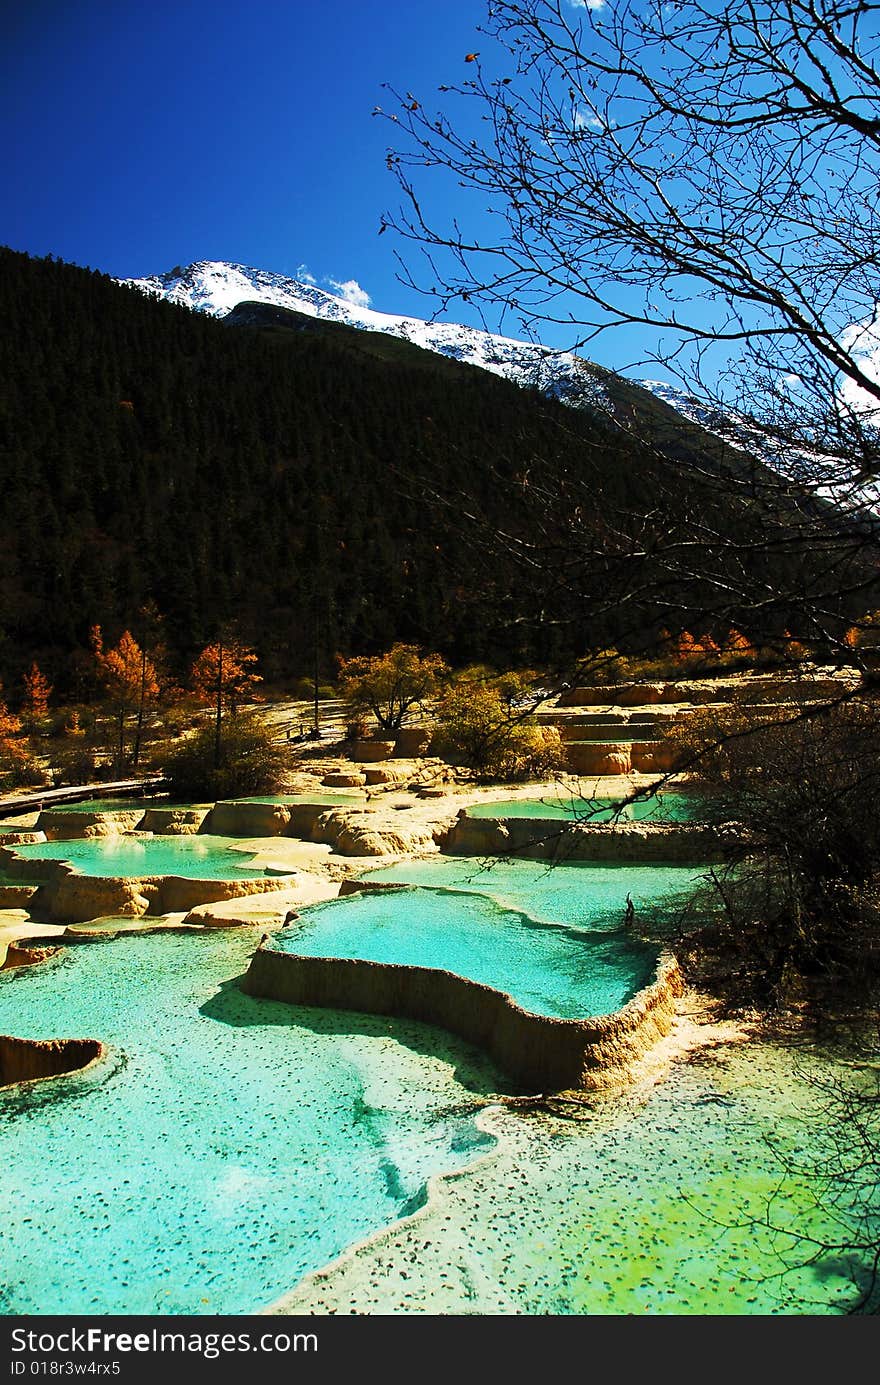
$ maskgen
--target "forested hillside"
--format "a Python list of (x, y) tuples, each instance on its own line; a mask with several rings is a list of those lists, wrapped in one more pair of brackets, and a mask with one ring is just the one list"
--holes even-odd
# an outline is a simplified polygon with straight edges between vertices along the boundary
[[(715, 515), (714, 532), (753, 521), (709, 478), (695, 500), (693, 476), (677, 478), (663, 459), (602, 417), (569, 410), (508, 382), (390, 338), (332, 326), (301, 332), (277, 317), (258, 325), (223, 323), (147, 297), (96, 272), (3, 249), (0, 256), (0, 676), (11, 689), (34, 658), (62, 688), (73, 681), (93, 624), (115, 639), (151, 600), (162, 614), (171, 658), (181, 668), (224, 621), (259, 652), (264, 677), (277, 680), (311, 671), (317, 642), (324, 676), (332, 679), (335, 655), (376, 651), (400, 639), (428, 645), (458, 663), (480, 658), (507, 664), (545, 662), (650, 631), (701, 599), (700, 577), (662, 577), (649, 600), (644, 560), (646, 538), (666, 534), (698, 504), (702, 516)], [(748, 615), (731, 601), (722, 616), (748, 626)], [(532, 578), (521, 560), (531, 543), (540, 562)], [(756, 573), (781, 561), (765, 554), (754, 559)]]

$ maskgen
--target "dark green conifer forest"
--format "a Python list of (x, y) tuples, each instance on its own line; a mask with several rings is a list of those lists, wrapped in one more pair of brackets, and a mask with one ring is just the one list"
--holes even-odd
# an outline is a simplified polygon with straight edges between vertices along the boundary
[[(90, 628), (97, 623), (112, 641), (152, 602), (159, 611), (172, 664), (181, 670), (223, 624), (258, 650), (264, 677), (274, 682), (313, 671), (316, 643), (324, 677), (332, 680), (336, 655), (378, 652), (397, 640), (416, 642), (458, 664), (480, 659), (504, 666), (561, 662), (590, 648), (643, 639), (662, 625), (686, 627), (688, 611), (710, 597), (700, 573), (715, 575), (726, 556), (708, 549), (700, 567), (645, 569), (646, 558), (698, 509), (722, 546), (732, 528), (758, 524), (713, 478), (711, 466), (679, 478), (669, 464), (669, 437), (660, 454), (602, 415), (568, 409), (497, 377), (390, 338), (325, 324), (298, 331), (277, 312), (226, 323), (150, 298), (87, 269), (2, 249), (0, 266), (0, 677), (11, 691), (34, 658), (62, 692), (79, 696)], [(748, 584), (736, 555), (738, 580), (712, 618), (749, 629)], [(756, 551), (750, 573), (787, 563), (799, 583), (789, 535), (785, 555)], [(658, 405), (658, 427), (669, 429), (669, 411)]]

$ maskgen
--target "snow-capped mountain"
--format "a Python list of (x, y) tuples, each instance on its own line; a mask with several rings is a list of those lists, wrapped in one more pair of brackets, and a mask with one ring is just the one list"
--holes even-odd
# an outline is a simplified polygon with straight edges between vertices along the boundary
[(243, 302), (256, 302), (273, 305), (325, 320), (400, 337), (420, 347), (503, 376), (522, 386), (531, 386), (562, 401), (582, 406), (603, 407), (603, 380), (608, 373), (577, 355), (447, 322), (428, 322), (415, 318), (381, 313), (339, 297), (311, 283), (234, 263), (202, 261), (161, 275), (119, 281), (155, 296), (222, 318)]
[(674, 385), (662, 381), (625, 379), (575, 354), (457, 324), (382, 313), (328, 291), (309, 281), (229, 262), (203, 261), (164, 274), (118, 281), (147, 293), (223, 319), (245, 303), (267, 305), (350, 327), (393, 335), (419, 347), (503, 376), (521, 386), (529, 386), (568, 405), (599, 411), (631, 429), (639, 417), (650, 433), (658, 420), (646, 408), (646, 394), (665, 407), (667, 426), (695, 425), (703, 437), (708, 434), (746, 456), (756, 457), (789, 480), (808, 484), (849, 513), (877, 510), (880, 502), (875, 486), (867, 490), (839, 473), (839, 463), (806, 450), (795, 451), (774, 443), (743, 416), (713, 408)]

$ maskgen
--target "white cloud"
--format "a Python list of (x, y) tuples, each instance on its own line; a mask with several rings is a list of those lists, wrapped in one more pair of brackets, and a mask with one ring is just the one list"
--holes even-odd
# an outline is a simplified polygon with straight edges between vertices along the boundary
[(573, 125), (576, 130), (581, 130), (589, 128), (598, 129), (604, 128), (602, 120), (598, 116), (594, 115), (588, 116), (579, 108), (574, 111)]
[[(862, 371), (870, 380), (880, 382), (880, 308), (870, 318), (852, 324), (841, 333), (840, 343), (854, 358)], [(846, 377), (840, 385), (840, 396), (846, 405), (861, 414), (872, 414), (877, 417), (878, 405), (876, 398)]]
[(344, 301), (354, 306), (362, 308), (369, 307), (371, 300), (369, 294), (353, 279), (345, 281), (338, 281), (328, 276), (326, 282), (333, 288)]
[(312, 285), (317, 285), (317, 280), (310, 272), (305, 264), (300, 264), (297, 268), (295, 277), (298, 281)]
[(592, 10), (597, 10), (605, 8), (606, 0), (568, 0), (568, 4), (573, 8), (582, 8)]

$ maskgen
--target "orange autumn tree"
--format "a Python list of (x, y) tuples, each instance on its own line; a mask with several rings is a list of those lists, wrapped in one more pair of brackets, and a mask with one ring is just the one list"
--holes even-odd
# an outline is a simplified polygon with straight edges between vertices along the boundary
[(10, 712), (2, 694), (3, 690), (0, 683), (0, 783), (7, 779), (12, 783), (16, 783), (26, 770), (30, 762), (27, 748), (21, 737), (22, 723), (18, 716)]
[(40, 723), (44, 721), (48, 713), (48, 702), (54, 688), (40, 669), (37, 663), (33, 662), (30, 669), (23, 677), (24, 694), (21, 707), (22, 719), (29, 733), (33, 735)]
[(117, 772), (121, 773), (125, 764), (125, 726), (128, 715), (137, 713), (137, 730), (132, 752), (132, 763), (137, 764), (140, 748), (140, 735), (146, 707), (159, 696), (159, 688), (155, 665), (129, 630), (125, 630), (115, 648), (105, 649), (100, 625), (92, 628), (90, 641), (101, 679), (107, 690), (117, 722)]
[(254, 669), (258, 658), (254, 650), (235, 639), (221, 637), (201, 651), (191, 668), (191, 683), (200, 700), (215, 708), (214, 767), (218, 768), (221, 762), (223, 713), (226, 709), (234, 717), (243, 701), (250, 696), (261, 679)]

